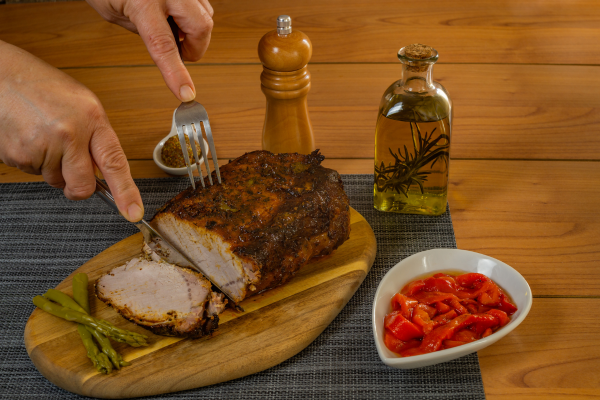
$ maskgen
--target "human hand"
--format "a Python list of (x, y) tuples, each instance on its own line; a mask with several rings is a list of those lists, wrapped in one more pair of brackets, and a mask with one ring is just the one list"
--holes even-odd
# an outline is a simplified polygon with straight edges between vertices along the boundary
[(195, 89), (192, 80), (179, 55), (176, 43), (171, 30), (167, 21), (169, 15), (173, 17), (180, 30), (180, 38), (183, 38), (182, 45), (182, 55), (185, 60), (192, 61), (197, 61), (203, 56), (209, 45), (213, 23), (213, 10), (208, 0), (86, 0), (103, 18), (110, 22), (121, 26), (141, 36), (153, 60), (160, 70), (165, 81), (170, 90), (183, 102), (193, 100), (195, 96)]
[(139, 192), (131, 177), (128, 163), (117, 137), (97, 97), (82, 84), (30, 54), (14, 46), (0, 41), (0, 159), (6, 164), (32, 174), (41, 174), (50, 185), (62, 189), (67, 198), (77, 200), (89, 198), (96, 189), (94, 165), (101, 171), (111, 190), (120, 211), (129, 221), (136, 222), (143, 218), (143, 206)]

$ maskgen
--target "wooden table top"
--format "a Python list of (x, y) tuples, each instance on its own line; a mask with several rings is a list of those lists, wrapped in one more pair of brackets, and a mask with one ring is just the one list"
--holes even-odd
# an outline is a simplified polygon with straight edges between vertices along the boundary
[[(393, 0), (366, 2), (356, 0), (258, 1), (213, 0), (215, 25), (209, 50), (201, 62), (187, 64), (197, 87), (199, 101), (208, 109), (220, 159), (232, 158), (260, 147), (265, 101), (259, 82), (261, 67), (256, 50), (261, 35), (274, 28), (276, 16), (285, 12), (294, 18), (294, 27), (306, 33), (313, 42), (312, 85), (307, 101), (318, 147), (327, 158), (324, 164), (343, 173), (373, 173), (374, 128), (380, 96), (390, 84), (401, 77), (396, 55), (398, 48), (417, 41), (438, 49), (440, 57), (433, 76), (449, 90), (455, 107), (449, 198), (458, 248), (480, 252), (505, 261), (524, 275), (533, 290), (534, 304), (526, 321), (506, 338), (478, 353), (487, 398), (535, 399), (600, 398), (600, 76), (600, 3), (596, 0), (551, 0), (532, 2), (508, 0), (400, 2)], [(179, 103), (168, 90), (139, 37), (104, 21), (84, 2), (0, 5), (0, 39), (21, 47), (78, 79), (99, 96), (128, 156), (134, 178), (165, 176), (152, 161), (152, 148), (170, 129), (172, 111)], [(0, 183), (42, 180), (0, 163)]]

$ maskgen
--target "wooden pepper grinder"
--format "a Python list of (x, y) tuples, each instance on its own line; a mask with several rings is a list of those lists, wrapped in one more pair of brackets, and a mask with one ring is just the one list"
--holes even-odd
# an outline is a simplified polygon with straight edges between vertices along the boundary
[(263, 71), (261, 75), (261, 88), (266, 97), (266, 110), (262, 141), (262, 149), (277, 153), (296, 153), (307, 154), (315, 150), (315, 141), (307, 106), (307, 96), (311, 85), (309, 72), (306, 66), (312, 56), (312, 45), (307, 35), (297, 30), (292, 32), (291, 19), (288, 15), (282, 15), (277, 18), (277, 29), (269, 32), (262, 37), (258, 46), (258, 53), (263, 66)]

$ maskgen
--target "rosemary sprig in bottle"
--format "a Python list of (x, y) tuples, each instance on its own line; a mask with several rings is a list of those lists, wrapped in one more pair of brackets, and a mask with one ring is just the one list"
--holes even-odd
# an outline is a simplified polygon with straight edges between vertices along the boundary
[[(404, 194), (408, 198), (408, 191), (413, 183), (419, 186), (421, 193), (424, 193), (423, 185), (431, 171), (420, 171), (423, 167), (431, 163), (432, 168), (439, 159), (447, 164), (449, 153), (449, 136), (445, 134), (441, 134), (437, 138), (433, 139), (435, 128), (428, 134), (422, 135), (417, 123), (410, 122), (410, 126), (412, 134), (414, 153), (409, 153), (407, 147), (404, 145), (404, 154), (400, 148), (395, 154), (390, 147), (389, 150), (395, 160), (394, 164), (387, 166), (382, 162), (380, 166), (375, 166), (375, 180), (378, 192), (393, 191)], [(437, 144), (445, 138), (447, 144), (441, 145)]]

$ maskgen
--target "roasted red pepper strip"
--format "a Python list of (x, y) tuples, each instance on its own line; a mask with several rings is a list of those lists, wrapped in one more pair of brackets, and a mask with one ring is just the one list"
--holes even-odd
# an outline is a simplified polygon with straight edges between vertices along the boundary
[(473, 314), (478, 313), (479, 306), (478, 302), (471, 299), (464, 299), (460, 300), (460, 302), (468, 311), (468, 312)]
[(464, 288), (475, 289), (479, 288), (486, 282), (492, 281), (486, 276), (482, 274), (476, 273), (467, 273), (457, 276), (455, 279), (458, 284)]
[(472, 325), (471, 330), (480, 336), (488, 329), (499, 326), (500, 323), (498, 318), (492, 315), (486, 314), (474, 314), (473, 316), (474, 322), (473, 327)]
[(500, 305), (500, 289), (495, 283), (491, 282), (486, 282), (482, 287), (483, 292), (478, 296), (477, 301), (481, 304), (485, 306), (490, 306), (492, 307)]
[(440, 325), (448, 323), (450, 321), (458, 316), (458, 314), (455, 310), (451, 309), (450, 310), (450, 311), (444, 314), (438, 315), (432, 319)]
[(469, 313), (469, 311), (461, 304), (457, 298), (453, 298), (455, 299), (450, 300), (450, 306), (453, 307), (456, 312), (461, 315)]
[(397, 293), (391, 300), (392, 310), (397, 311), (399, 310), (403, 316), (407, 319), (412, 319), (412, 309), (420, 303), (416, 300), (401, 294)]
[(468, 329), (463, 329), (456, 333), (455, 334), (452, 338), (452, 340), (455, 340), (465, 342), (472, 342), (479, 339), (481, 337), (474, 332)]
[(456, 294), (458, 292), (459, 288), (455, 280), (451, 277), (446, 275), (436, 274), (436, 276), (424, 280), (424, 284), (423, 291), (434, 292), (439, 292)]
[(435, 305), (435, 307), (440, 314), (441, 314), (449, 312), (449, 311), (453, 309), (448, 305), (442, 302), (436, 302)]
[(435, 292), (420, 292), (411, 296), (419, 302), (428, 305), (433, 304), (439, 302), (445, 302), (449, 301), (454, 300), (458, 301), (458, 299), (455, 295), (447, 293)]
[(496, 309), (493, 309), (486, 311), (485, 314), (493, 315), (495, 317), (499, 320), (499, 326), (501, 327), (505, 325), (509, 322), (510, 322), (510, 318), (508, 317), (507, 313), (501, 310)]
[(403, 316), (402, 317), (401, 311), (395, 311), (385, 316), (384, 323), (385, 328), (389, 330), (395, 337), (403, 341), (407, 341), (411, 339), (424, 337), (423, 331), (421, 327), (408, 320)]
[(420, 346), (421, 341), (417, 339), (413, 339), (405, 342), (398, 339), (392, 334), (386, 330), (384, 336), (384, 342), (387, 348), (394, 352), (399, 354), (401, 351)]
[(412, 296), (416, 293), (422, 290), (425, 285), (424, 281), (422, 280), (417, 280), (412, 282), (407, 285), (402, 289), (401, 293), (407, 296)]
[(423, 304), (419, 304), (418, 306), (414, 308), (413, 313), (413, 317), (412, 321), (417, 325), (418, 325), (423, 329), (423, 333), (426, 335), (432, 331), (438, 324), (430, 319), (430, 314), (428, 309), (433, 309), (435, 313), (435, 309)]
[(435, 328), (432, 332), (424, 337), (421, 345), (417, 348), (409, 349), (401, 352), (401, 356), (409, 356), (430, 353), (438, 350), (442, 347), (443, 341), (449, 339), (460, 329), (473, 323), (474, 321), (473, 315), (469, 314), (464, 315), (460, 315), (447, 324)]
[(509, 316), (513, 314), (517, 311), (517, 307), (509, 301), (508, 297), (502, 293), (500, 296), (500, 304), (499, 309), (505, 312)]

